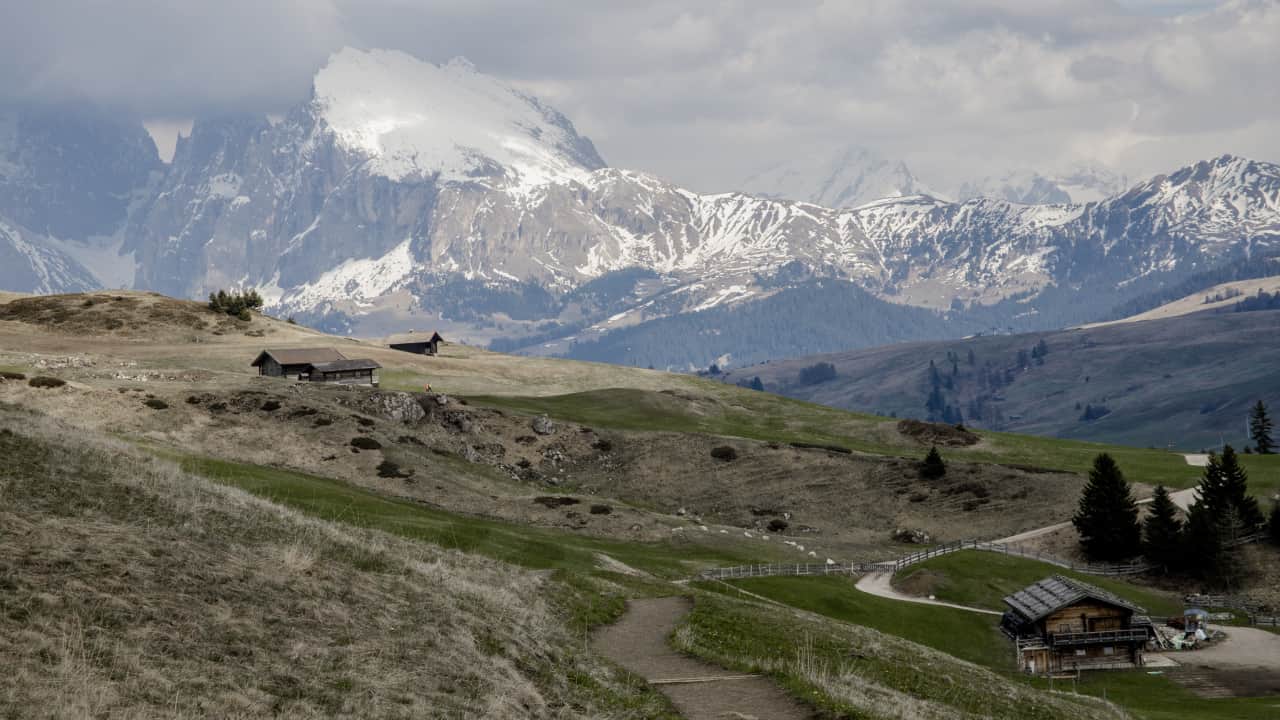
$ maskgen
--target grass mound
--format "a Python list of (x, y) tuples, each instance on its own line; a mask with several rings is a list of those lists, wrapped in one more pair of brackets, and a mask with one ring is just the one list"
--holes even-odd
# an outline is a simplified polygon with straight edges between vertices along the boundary
[[(36, 428), (36, 436), (0, 429), (0, 717), (668, 717), (665, 702), (645, 687), (634, 686), (584, 652), (551, 598), (569, 592), (554, 581), (499, 563), (373, 532), (312, 519), (248, 494), (180, 472), (171, 464), (130, 455), (130, 448), (65, 444), (65, 427)], [(0, 416), (0, 424), (33, 432), (31, 419)]]

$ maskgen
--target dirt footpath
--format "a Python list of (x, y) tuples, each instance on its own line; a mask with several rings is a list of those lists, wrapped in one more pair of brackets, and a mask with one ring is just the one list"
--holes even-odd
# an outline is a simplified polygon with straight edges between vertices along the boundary
[(679, 597), (629, 601), (626, 613), (619, 622), (600, 631), (592, 642), (596, 651), (654, 684), (668, 697), (687, 720), (806, 720), (814, 716), (766, 677), (747, 676), (682, 655), (668, 646), (667, 639), (691, 607), (690, 600)]

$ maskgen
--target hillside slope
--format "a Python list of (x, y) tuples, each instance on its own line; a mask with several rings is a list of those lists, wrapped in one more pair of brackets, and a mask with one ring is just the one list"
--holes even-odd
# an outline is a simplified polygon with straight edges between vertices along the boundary
[(1227, 282), (1216, 284), (1154, 308), (1122, 319), (1082, 326), (1086, 328), (1117, 324), (1179, 317), (1191, 314), (1224, 311), (1230, 311), (1235, 304), (1247, 297), (1261, 292), (1271, 294), (1280, 293), (1280, 275)]
[[(932, 387), (930, 362), (936, 367), (946, 418), (971, 426), (1067, 438), (1196, 450), (1225, 441), (1244, 446), (1246, 409), (1259, 399), (1280, 408), (1280, 367), (1270, 360), (1280, 351), (1280, 312), (1260, 311), (1182, 317), (1026, 335), (978, 337), (954, 341), (918, 343), (800, 358), (735, 370), (723, 377), (727, 382), (748, 382), (758, 375), (767, 390), (836, 407), (924, 419)], [(833, 364), (838, 377), (808, 385), (799, 382), (800, 369), (821, 362)], [(1033, 352), (1042, 340), (1048, 352), (1039, 360)]]

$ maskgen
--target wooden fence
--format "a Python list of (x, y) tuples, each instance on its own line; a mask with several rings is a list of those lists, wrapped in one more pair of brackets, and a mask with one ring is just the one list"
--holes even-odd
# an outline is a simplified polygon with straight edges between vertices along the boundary
[(1184, 596), (1184, 600), (1187, 605), (1205, 608), (1225, 608), (1239, 611), (1245, 614), (1251, 625), (1260, 626), (1280, 627), (1280, 616), (1258, 614), (1264, 608), (1259, 604), (1248, 599), (1236, 596), (1217, 594), (1192, 594)]
[[(974, 550), (1014, 556), (1035, 560), (1080, 573), (1097, 576), (1126, 576), (1140, 574), (1153, 569), (1155, 565), (1140, 559), (1126, 563), (1079, 563), (1054, 557), (1037, 550), (1025, 549), (1020, 545), (971, 540), (961, 540), (913, 553), (894, 560), (875, 563), (772, 563), (708, 569), (701, 572), (699, 577), (706, 579), (726, 579), (777, 576), (854, 575), (876, 572), (896, 572), (929, 559), (964, 550)], [(1237, 545), (1256, 542), (1266, 537), (1264, 532), (1236, 539), (1231, 545)], [(1228, 605), (1207, 603), (1215, 607), (1232, 607)]]
[(780, 576), (860, 575), (885, 568), (873, 563), (771, 563), (707, 569), (700, 573), (699, 578), (721, 580), (727, 579)]

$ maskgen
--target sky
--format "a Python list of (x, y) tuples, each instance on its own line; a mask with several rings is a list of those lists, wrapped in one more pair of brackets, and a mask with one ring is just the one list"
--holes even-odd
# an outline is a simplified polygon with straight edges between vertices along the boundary
[(529, 2), (522, 0), (45, 0), (0, 0), (0, 102), (90, 101), (145, 120), (163, 146), (196, 115), (238, 112), (281, 114), (307, 98), (313, 73), (340, 47), (393, 48), (436, 63), (464, 55), (481, 71), (501, 77), (563, 111), (611, 165), (646, 170), (702, 192), (727, 191), (761, 168), (796, 157), (822, 157), (854, 144), (905, 160), (926, 183), (938, 188), (1015, 169), (1050, 171), (1078, 161), (1103, 164), (1136, 178), (1228, 152), (1280, 162), (1280, 0), (976, 0), (949, 2), (922, 0), (771, 1)]

